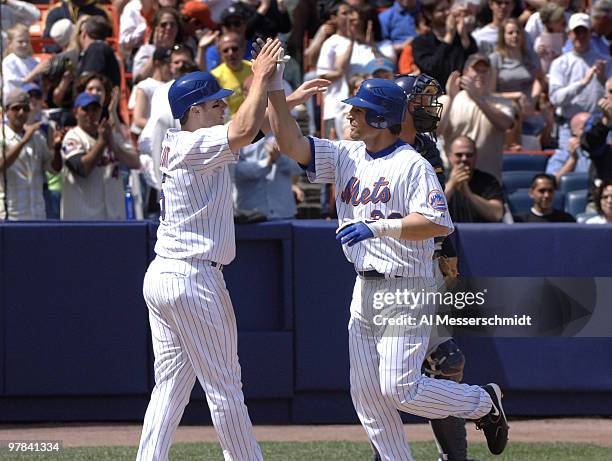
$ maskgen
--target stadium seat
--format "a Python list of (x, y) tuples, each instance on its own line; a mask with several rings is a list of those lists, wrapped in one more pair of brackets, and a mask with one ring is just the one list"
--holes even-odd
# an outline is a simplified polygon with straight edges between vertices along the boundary
[[(533, 204), (533, 200), (529, 195), (528, 189), (520, 189), (508, 194), (507, 198), (508, 204), (512, 213), (516, 214), (528, 212)], [(553, 207), (560, 210), (564, 210), (565, 197), (565, 193), (557, 191), (554, 196)]]
[(560, 179), (559, 190), (560, 190), (566, 193), (579, 190), (588, 189), (589, 183), (589, 176), (588, 172), (571, 172), (563, 175)]
[(586, 208), (588, 195), (588, 189), (584, 189), (582, 190), (572, 190), (566, 194), (565, 211), (571, 214), (575, 217), (579, 214), (584, 212)]
[(511, 194), (519, 189), (525, 189), (530, 187), (533, 177), (538, 173), (534, 171), (526, 171), (522, 170), (520, 171), (506, 171), (502, 172), (502, 182), (505, 190), (507, 194)]
[(586, 221), (592, 217), (597, 216), (597, 213), (591, 212), (582, 212), (584, 213), (579, 213), (575, 216), (578, 223), (585, 223)]
[(543, 155), (515, 154), (505, 154), (503, 157), (503, 162), (502, 171), (522, 171), (545, 172), (548, 157)]

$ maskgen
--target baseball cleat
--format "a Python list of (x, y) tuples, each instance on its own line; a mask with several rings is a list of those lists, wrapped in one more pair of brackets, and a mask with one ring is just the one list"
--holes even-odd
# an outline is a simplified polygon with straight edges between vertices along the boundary
[(483, 430), (486, 438), (488, 447), (491, 453), (495, 455), (501, 454), (504, 450), (507, 444), (509, 427), (505, 413), (501, 402), (502, 398), (502, 392), (497, 384), (491, 383), (481, 387), (491, 396), (493, 404), (491, 411), (486, 415), (475, 421), (477, 429)]

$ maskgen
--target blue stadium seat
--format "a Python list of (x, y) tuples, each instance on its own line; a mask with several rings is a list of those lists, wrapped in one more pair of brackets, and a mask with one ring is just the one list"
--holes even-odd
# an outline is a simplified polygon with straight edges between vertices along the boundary
[(559, 190), (560, 190), (566, 193), (573, 191), (588, 189), (589, 185), (589, 177), (588, 172), (571, 172), (563, 175), (560, 179)]
[(511, 171), (522, 171), (545, 172), (548, 157), (544, 155), (516, 154), (504, 154), (503, 159), (502, 172)]
[(573, 190), (567, 193), (566, 195), (565, 212), (572, 214), (575, 218), (579, 213), (584, 213), (586, 208), (588, 195), (588, 189), (581, 190)]
[(597, 216), (597, 213), (593, 212), (582, 212), (584, 213), (579, 213), (575, 216), (578, 223), (584, 223), (589, 219), (592, 217)]
[[(508, 194), (507, 199), (510, 209), (513, 214), (518, 214), (528, 212), (533, 204), (533, 200), (529, 195), (529, 189), (520, 189)], [(565, 197), (565, 193), (557, 191), (553, 201), (553, 207), (560, 210), (564, 210)]]
[(502, 172), (502, 182), (505, 190), (507, 194), (511, 194), (519, 189), (527, 189), (530, 187), (533, 177), (538, 173), (534, 171), (529, 171), (522, 170), (518, 171), (506, 171)]

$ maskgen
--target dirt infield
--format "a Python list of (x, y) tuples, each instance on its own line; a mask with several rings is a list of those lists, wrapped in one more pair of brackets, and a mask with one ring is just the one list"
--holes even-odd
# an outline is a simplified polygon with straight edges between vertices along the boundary
[[(117, 445), (134, 446), (138, 445), (141, 426), (136, 424), (126, 425), (105, 424), (101, 425), (0, 425), (0, 440), (62, 440), (64, 447), (91, 446), (108, 446)], [(589, 443), (612, 448), (612, 419), (596, 418), (580, 418), (578, 419), (546, 419), (515, 421), (510, 422), (510, 440), (524, 442), (564, 442)], [(297, 441), (344, 441), (367, 442), (363, 428), (356, 425), (327, 425), (325, 426), (255, 426), (255, 437), (260, 441), (274, 441), (278, 442)], [(174, 442), (206, 442), (217, 441), (216, 435), (212, 426), (180, 426)], [(432, 434), (428, 424), (409, 424), (404, 427), (410, 441), (432, 441)], [(472, 424), (468, 424), (468, 440), (483, 442), (483, 435), (476, 430)]]

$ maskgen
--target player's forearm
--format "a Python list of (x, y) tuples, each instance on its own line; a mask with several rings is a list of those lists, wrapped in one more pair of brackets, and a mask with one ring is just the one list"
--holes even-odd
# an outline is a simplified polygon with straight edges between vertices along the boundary
[(301, 144), (307, 143), (290, 113), (285, 96), (283, 91), (275, 91), (267, 93), (270, 103), (270, 124), (280, 150), (282, 152), (302, 165), (309, 165), (311, 158), (310, 149), (302, 148)]
[(436, 237), (449, 235), (450, 229), (444, 226), (432, 222), (419, 213), (412, 213), (401, 219), (402, 226), (400, 240), (410, 240), (414, 241), (427, 240)]
[(267, 84), (262, 77), (254, 76), (253, 83), (248, 95), (233, 118), (230, 127), (235, 138), (240, 140), (238, 148), (250, 144), (260, 129), (266, 113), (267, 91)]

